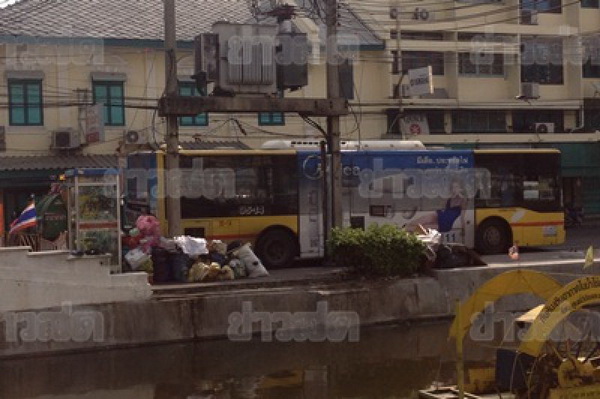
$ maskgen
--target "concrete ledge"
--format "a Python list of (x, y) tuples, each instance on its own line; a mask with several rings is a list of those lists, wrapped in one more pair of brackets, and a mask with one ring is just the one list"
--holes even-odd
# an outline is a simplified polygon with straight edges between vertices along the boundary
[(150, 298), (151, 292), (146, 273), (138, 273), (111, 275), (108, 255), (94, 256), (71, 257), (68, 251), (50, 251), (30, 253), (27, 247), (0, 248), (0, 312), (21, 311), (54, 307), (58, 308), (67, 303), (75, 305), (105, 303), (120, 301), (130, 301)]
[[(375, 280), (327, 281), (311, 284), (299, 282), (295, 285), (275, 287), (270, 280), (263, 288), (252, 285), (248, 287), (236, 286), (226, 291), (201, 289), (186, 293), (175, 290), (169, 294), (159, 293), (152, 300), (129, 301), (121, 295), (130, 282), (134, 288), (127, 288), (135, 298), (143, 298), (144, 290), (140, 288), (143, 275), (126, 275), (106, 291), (117, 303), (102, 303), (90, 305), (74, 305), (69, 316), (78, 315), (88, 322), (82, 326), (76, 323), (69, 326), (71, 333), (88, 332), (88, 340), (51, 340), (35, 335), (39, 332), (29, 330), (26, 322), (10, 324), (10, 317), (30, 317), (40, 323), (51, 315), (63, 317), (64, 310), (56, 306), (46, 309), (38, 309), (28, 313), (3, 313), (0, 322), (0, 358), (125, 347), (215, 338), (240, 340), (234, 333), (240, 329), (239, 322), (247, 316), (246, 310), (250, 309), (251, 314), (269, 317), (282, 312), (289, 314), (314, 314), (324, 303), (328, 312), (344, 312), (357, 316), (361, 326), (416, 320), (453, 317), (455, 301), (464, 299), (485, 282), (503, 272), (520, 268), (519, 264), (436, 271), (436, 278)], [(527, 268), (549, 273), (564, 283), (593, 272), (593, 270), (583, 271), (580, 259), (531, 266)], [(538, 304), (542, 301), (530, 295), (520, 296), (501, 301), (497, 309), (509, 311), (524, 311)], [(253, 334), (266, 333), (265, 337), (271, 336), (271, 327), (280, 329), (282, 324), (266, 326), (255, 320), (247, 323), (247, 338)], [(313, 319), (302, 319), (298, 323), (282, 328), (283, 332), (312, 327)], [(83, 284), (70, 288), (82, 294), (89, 288)]]
[[(69, 252), (68, 250), (57, 250), (55, 251), (48, 251), (30, 252), (29, 251), (28, 256), (34, 258), (38, 257), (42, 257), (46, 258), (50, 256), (54, 256), (62, 258), (70, 253)], [(29, 248), (31, 247), (26, 247)]]
[(23, 246), (21, 247), (0, 247), (0, 254), (4, 254), (14, 252), (28, 252), (32, 250), (32, 247), (28, 246)]

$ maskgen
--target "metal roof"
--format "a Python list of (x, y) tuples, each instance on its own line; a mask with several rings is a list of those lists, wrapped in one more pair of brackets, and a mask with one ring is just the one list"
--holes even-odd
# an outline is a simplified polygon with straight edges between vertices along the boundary
[(118, 168), (118, 160), (117, 156), (111, 155), (53, 155), (49, 156), (0, 156), (0, 172), (5, 171), (47, 170), (57, 170), (61, 171), (74, 168)]
[(225, 149), (246, 150), (252, 148), (247, 145), (238, 141), (201, 141), (197, 142), (180, 142), (180, 146), (185, 150), (206, 150)]
[[(40, 38), (78, 38), (163, 41), (164, 37), (163, 10), (163, 2), (159, 0), (134, 1), (112, 0), (91, 1), (86, 0), (53, 1), (23, 0), (0, 10), (0, 36), (4, 35), (6, 40), (19, 42), (18, 36)], [(177, 10), (177, 40), (191, 42), (197, 34), (210, 32), (214, 23), (220, 21), (226, 21), (234, 23), (271, 23), (274, 19), (261, 15), (255, 16), (250, 9), (248, 0), (178, 0), (176, 4)], [(343, 22), (340, 27), (340, 44), (383, 47), (385, 42), (363, 21), (365, 12), (360, 15), (346, 3), (341, 3), (339, 8), (340, 18)], [(319, 27), (322, 43), (324, 43), (325, 27), (323, 21), (324, 0), (318, 0), (319, 5), (307, 0), (297, 0), (297, 5), (305, 10), (315, 9), (309, 15)], [(271, 4), (270, 0), (263, 0), (259, 3), (262, 10), (264, 4)]]
[[(108, 0), (94, 1), (84, 0), (54, 1), (22, 0), (1, 10), (0, 15), (1, 34), (45, 37), (116, 39), (164, 40), (163, 10), (163, 2), (159, 0), (136, 1)], [(178, 0), (176, 4), (177, 8), (177, 40), (191, 41), (197, 34), (210, 31), (213, 23), (222, 20), (232, 22), (244, 22), (252, 17), (246, 0)]]

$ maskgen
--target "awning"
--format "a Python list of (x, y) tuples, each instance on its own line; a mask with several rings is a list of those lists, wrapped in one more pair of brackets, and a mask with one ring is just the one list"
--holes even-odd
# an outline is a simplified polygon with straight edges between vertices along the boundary
[[(45, 155), (41, 156), (0, 156), (0, 172), (13, 171), (32, 171), (36, 170), (63, 171), (74, 168), (118, 168), (118, 158), (114, 155)], [(4, 175), (4, 173), (0, 173), (0, 180)]]
[(69, 169), (78, 168), (118, 168), (118, 158), (114, 155), (43, 155), (41, 156), (0, 156), (0, 188), (11, 188), (26, 187), (30, 188), (47, 186), (52, 182), (57, 180), (59, 175)]

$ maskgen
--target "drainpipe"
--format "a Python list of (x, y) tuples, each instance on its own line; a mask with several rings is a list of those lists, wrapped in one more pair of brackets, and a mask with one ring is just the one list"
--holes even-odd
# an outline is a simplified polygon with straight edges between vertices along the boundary
[(584, 108), (583, 104), (580, 108), (580, 125), (572, 129), (571, 130), (572, 133), (584, 128), (585, 126), (585, 115)]

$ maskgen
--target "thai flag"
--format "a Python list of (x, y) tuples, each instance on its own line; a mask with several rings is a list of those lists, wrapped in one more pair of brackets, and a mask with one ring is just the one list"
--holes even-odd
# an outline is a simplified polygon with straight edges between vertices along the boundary
[(17, 232), (37, 225), (37, 219), (35, 205), (33, 201), (30, 205), (25, 208), (21, 214), (16, 220), (11, 223), (10, 227), (9, 235)]

